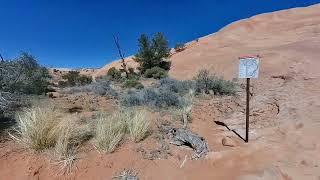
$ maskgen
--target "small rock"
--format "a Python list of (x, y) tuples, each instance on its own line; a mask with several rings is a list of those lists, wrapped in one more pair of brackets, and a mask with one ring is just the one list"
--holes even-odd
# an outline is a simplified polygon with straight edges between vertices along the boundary
[(229, 137), (224, 137), (222, 140), (222, 145), (231, 147), (235, 147), (237, 145), (235, 141)]

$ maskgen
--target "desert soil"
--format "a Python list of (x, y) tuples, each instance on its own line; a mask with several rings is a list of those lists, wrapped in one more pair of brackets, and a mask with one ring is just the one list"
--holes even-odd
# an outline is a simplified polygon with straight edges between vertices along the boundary
[[(193, 118), (190, 129), (205, 138), (211, 150), (205, 158), (197, 160), (191, 160), (192, 151), (186, 148), (176, 147), (170, 144), (168, 152), (160, 151), (161, 143), (157, 138), (156, 132), (140, 144), (136, 144), (126, 141), (113, 154), (99, 154), (90, 143), (82, 148), (74, 169), (71, 174), (62, 174), (59, 169), (45, 153), (37, 154), (28, 151), (11, 141), (7, 141), (0, 144), (0, 179), (110, 179), (124, 169), (135, 169), (141, 179), (238, 179), (242, 180), (261, 179), (309, 179), (320, 180), (320, 142), (318, 138), (320, 134), (320, 83), (320, 4), (304, 8), (298, 8), (260, 15), (233, 23), (214, 34), (209, 35), (187, 44), (187, 49), (172, 56), (172, 68), (169, 76), (179, 79), (191, 79), (200, 68), (208, 68), (217, 74), (229, 79), (237, 78), (238, 57), (249, 54), (259, 54), (261, 58), (260, 74), (258, 79), (253, 80), (251, 88), (250, 143), (245, 143), (234, 133), (223, 126), (216, 124), (215, 121), (223, 122), (244, 137), (245, 109), (245, 96), (243, 88), (237, 97), (205, 97), (198, 99), (195, 103), (192, 114)], [(112, 110), (112, 100), (106, 99), (101, 101), (105, 109)], [(114, 63), (92, 73), (96, 75), (104, 74), (109, 67), (120, 64)], [(164, 121), (161, 114), (154, 114), (154, 121)], [(156, 151), (155, 159), (151, 160), (147, 156)], [(244, 88), (244, 80), (237, 80)], [(134, 67), (134, 62), (129, 58), (130, 63)], [(67, 101), (62, 99), (68, 105)]]

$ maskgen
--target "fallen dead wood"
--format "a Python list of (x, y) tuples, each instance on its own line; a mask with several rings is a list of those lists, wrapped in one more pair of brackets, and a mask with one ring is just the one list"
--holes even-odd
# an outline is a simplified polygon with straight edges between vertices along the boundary
[(205, 156), (209, 150), (208, 147), (207, 143), (204, 138), (193, 133), (190, 130), (186, 129), (178, 128), (174, 128), (166, 127), (165, 130), (169, 136), (171, 140), (171, 142), (169, 143), (179, 146), (187, 146), (192, 148), (195, 152), (195, 158), (199, 158)]

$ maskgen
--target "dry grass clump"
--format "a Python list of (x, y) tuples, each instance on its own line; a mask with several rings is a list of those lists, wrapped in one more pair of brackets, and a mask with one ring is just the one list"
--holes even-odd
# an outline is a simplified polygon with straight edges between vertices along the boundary
[(56, 129), (58, 125), (60, 120), (61, 114), (54, 106), (46, 106), (44, 107), (35, 107), (29, 108), (17, 114), (16, 118), (17, 120), (17, 128), (14, 129), (14, 133), (10, 135), (12, 138), (32, 149), (38, 151), (40, 151), (54, 146), (56, 142), (57, 136), (55, 129)]
[(90, 124), (82, 124), (78, 122), (78, 118), (75, 116), (67, 116), (67, 117), (61, 120), (59, 124), (55, 130), (57, 137), (56, 143), (54, 149), (54, 155), (57, 159), (63, 170), (70, 172), (73, 164), (76, 159), (78, 148), (83, 142), (89, 139), (92, 135), (91, 127)]
[(136, 142), (138, 142), (144, 139), (146, 136), (149, 130), (150, 122), (147, 118), (147, 111), (143, 109), (139, 110), (136, 109), (132, 111), (127, 111), (128, 115), (126, 116), (127, 120), (126, 118), (127, 129), (128, 133), (132, 139)]
[(92, 135), (92, 130), (90, 124), (81, 124), (78, 117), (74, 115), (72, 116), (65, 116), (52, 105), (45, 106), (35, 106), (27, 109), (17, 114), (17, 126), (14, 130), (14, 133), (10, 134), (13, 139), (26, 146), (26, 147), (36, 151), (50, 150), (49, 153), (53, 152), (52, 154), (61, 166), (63, 170), (70, 172), (72, 165), (76, 158), (76, 154), (79, 146), (85, 141), (89, 139)]
[(127, 134), (136, 142), (143, 140), (146, 136), (149, 130), (149, 121), (147, 118), (147, 111), (145, 110), (134, 109), (128, 110), (130, 109), (120, 110), (116, 111), (110, 115), (104, 114), (100, 115), (97, 120), (97, 124), (95, 130), (95, 144), (98, 149), (109, 153), (113, 152), (119, 144), (126, 134)]
[(95, 144), (98, 149), (109, 153), (113, 152), (120, 142), (125, 134), (126, 128), (126, 123), (123, 119), (123, 116), (120, 111), (116, 111), (116, 112), (110, 115), (102, 114), (100, 114), (97, 120), (97, 122), (95, 130)]

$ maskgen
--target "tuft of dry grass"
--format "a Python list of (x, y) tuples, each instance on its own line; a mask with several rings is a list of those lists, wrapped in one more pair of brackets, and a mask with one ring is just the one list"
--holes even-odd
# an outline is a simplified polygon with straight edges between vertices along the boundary
[(55, 131), (56, 131), (57, 136), (57, 140), (54, 149), (54, 155), (58, 162), (58, 163), (65, 172), (70, 172), (73, 164), (76, 159), (78, 148), (82, 143), (90, 138), (92, 134), (90, 124), (80, 124), (78, 120), (77, 116), (67, 116), (61, 120)]
[(109, 153), (113, 152), (118, 145), (121, 141), (125, 134), (126, 128), (126, 123), (123, 119), (123, 114), (119, 111), (117, 111), (110, 115), (102, 114), (100, 114), (97, 120), (96, 128), (95, 129), (95, 145), (98, 149)]
[(53, 150), (48, 152), (53, 152), (52, 154), (54, 158), (58, 161), (57, 163), (61, 166), (63, 170), (70, 172), (73, 164), (76, 159), (76, 156), (78, 148), (82, 143), (90, 138), (92, 134), (91, 124), (84, 124), (79, 122), (79, 117), (74, 115), (72, 116), (65, 116), (52, 105), (50, 104), (46, 106), (34, 106), (23, 111), (17, 114), (17, 126), (14, 130), (14, 133), (10, 134), (13, 139), (26, 146), (26, 147), (36, 151), (41, 151), (51, 149)]
[(10, 134), (13, 139), (21, 143), (34, 150), (39, 151), (52, 147), (55, 145), (57, 137), (55, 130), (59, 123), (61, 115), (59, 111), (53, 106), (49, 105), (50, 106), (39, 107), (35, 106), (24, 110), (16, 115), (17, 125), (18, 126), (14, 129), (14, 133)]
[(135, 110), (127, 111), (126, 119), (125, 119), (127, 126), (127, 130), (131, 138), (136, 142), (138, 142), (144, 139), (149, 131), (150, 123), (149, 119), (147, 119), (147, 116), (148, 112), (144, 109), (133, 109)]
[(114, 112), (110, 115), (106, 114), (100, 114), (98, 117), (96, 126), (95, 131), (95, 146), (100, 150), (110, 153), (114, 151), (121, 141), (126, 134), (127, 134), (136, 142), (143, 140), (146, 136), (149, 130), (150, 123), (147, 117), (147, 111), (143, 109), (121, 109), (123, 110), (118, 110)]

